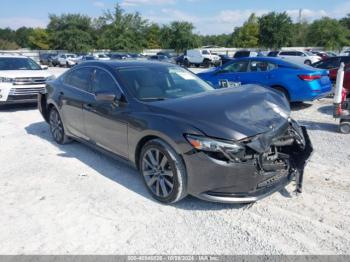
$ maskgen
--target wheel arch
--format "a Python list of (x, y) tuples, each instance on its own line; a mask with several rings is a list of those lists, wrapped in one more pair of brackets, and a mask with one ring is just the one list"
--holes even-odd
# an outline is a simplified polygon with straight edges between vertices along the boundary
[(284, 87), (283, 85), (275, 84), (270, 86), (272, 87), (271, 88), (275, 89), (276, 90), (282, 91), (287, 97), (288, 101), (291, 101), (291, 95), (288, 89), (289, 88)]

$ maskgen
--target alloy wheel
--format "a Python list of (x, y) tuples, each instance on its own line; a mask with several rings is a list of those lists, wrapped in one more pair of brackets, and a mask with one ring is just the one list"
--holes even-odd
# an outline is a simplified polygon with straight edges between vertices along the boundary
[(159, 150), (155, 148), (149, 148), (145, 153), (142, 160), (142, 173), (145, 178), (146, 183), (148, 187), (152, 192), (154, 194), (159, 197), (164, 198), (168, 197), (172, 192), (174, 188), (174, 174), (167, 156)]
[(64, 132), (63, 125), (59, 115), (57, 111), (55, 110), (51, 110), (50, 117), (50, 126), (51, 132), (56, 142), (59, 142), (63, 140)]

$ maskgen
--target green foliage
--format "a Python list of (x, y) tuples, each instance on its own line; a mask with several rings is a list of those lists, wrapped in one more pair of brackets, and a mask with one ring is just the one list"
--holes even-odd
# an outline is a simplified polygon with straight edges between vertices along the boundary
[(50, 21), (47, 29), (50, 36), (50, 45), (52, 49), (65, 50), (77, 52), (82, 52), (87, 51), (92, 49), (94, 45), (93, 40), (93, 31), (91, 19), (90, 17), (78, 14), (65, 14), (60, 16), (54, 15), (49, 15)]
[(188, 22), (183, 22), (175, 21), (169, 24), (169, 26), (164, 26), (162, 29), (162, 33), (164, 34), (161, 39), (165, 39), (165, 36), (168, 40), (167, 39), (165, 43), (165, 46), (169, 48), (173, 49), (178, 53), (187, 49), (192, 49), (190, 48), (198, 47), (200, 43), (200, 38), (193, 33), (194, 28), (193, 24)]
[(161, 44), (160, 35), (161, 30), (158, 24), (152, 23), (154, 24), (152, 24), (146, 28), (146, 32), (145, 32), (147, 47), (149, 49), (157, 49), (161, 48)]
[(293, 24), (291, 19), (285, 12), (283, 13), (270, 12), (269, 14), (264, 15), (258, 19), (260, 27), (259, 28), (259, 42), (260, 46), (277, 49), (283, 46), (288, 46), (291, 44), (292, 40)]
[(101, 33), (97, 41), (97, 47), (102, 49), (121, 50), (125, 51), (130, 50), (140, 51), (147, 46), (146, 38), (147, 20), (143, 19), (138, 12), (134, 13), (125, 13), (118, 3), (113, 11), (109, 10), (105, 12), (104, 16), (100, 17), (98, 20), (99, 24), (98, 26)]
[(14, 50), (19, 48), (19, 46), (14, 42), (6, 40), (0, 38), (0, 50)]
[(310, 25), (309, 30), (307, 37), (307, 40), (310, 45), (317, 46), (325, 47), (326, 49), (335, 50), (340, 50), (344, 46), (348, 45), (349, 41), (347, 37), (349, 36), (349, 29), (343, 26), (340, 22), (335, 19), (328, 18), (327, 16), (323, 18), (315, 21)]
[(300, 23), (293, 24), (292, 41), (291, 45), (294, 46), (308, 46), (307, 37), (307, 36), (309, 29), (309, 24), (305, 21), (303, 21)]
[(259, 41), (259, 25), (258, 20), (254, 13), (249, 17), (249, 18), (243, 25), (242, 27), (236, 28), (235, 28), (233, 36), (233, 45), (237, 47), (247, 48), (251, 48), (258, 47)]
[(34, 29), (32, 28), (22, 27), (18, 29), (17, 29), (15, 33), (15, 38), (16, 42), (20, 47), (24, 48), (28, 48), (30, 47), (29, 36), (33, 33)]
[(285, 13), (272, 12), (257, 18), (254, 12), (241, 27), (236, 27), (231, 34), (209, 35), (199, 35), (194, 33), (194, 25), (188, 22), (178, 21), (163, 25), (152, 23), (142, 17), (138, 12), (132, 13), (126, 13), (118, 3), (114, 9), (105, 11), (103, 15), (95, 19), (85, 15), (77, 14), (49, 15), (50, 21), (46, 29), (36, 29), (24, 27), (14, 30), (8, 28), (0, 29), (0, 49), (15, 49), (20, 47), (38, 49), (57, 49), (75, 52), (85, 52), (97, 49), (108, 49), (114, 51), (141, 51), (146, 48), (151, 49), (175, 49), (178, 53), (187, 49), (210, 45), (214, 46), (248, 48), (256, 48), (260, 47), (277, 49), (283, 46), (317, 46), (329, 49), (339, 49), (344, 46), (350, 45), (350, 14), (339, 20), (328, 18), (324, 18), (315, 21), (310, 24), (305, 21), (293, 24), (291, 18)]
[(32, 49), (38, 49), (45, 50), (49, 49), (49, 36), (46, 30), (47, 29), (37, 28), (33, 30), (28, 37), (29, 45)]
[(200, 36), (200, 39), (201, 45), (206, 46), (210, 46), (210, 45), (222, 47), (228, 47), (232, 46), (231, 35), (232, 34), (221, 34), (219, 35), (210, 35)]

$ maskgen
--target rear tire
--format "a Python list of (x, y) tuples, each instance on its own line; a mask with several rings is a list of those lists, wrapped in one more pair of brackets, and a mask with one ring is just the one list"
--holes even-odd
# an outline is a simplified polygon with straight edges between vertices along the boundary
[(312, 65), (310, 64), (312, 64), (310, 60), (307, 60), (303, 63), (310, 66)]
[(148, 190), (154, 199), (160, 202), (167, 204), (175, 203), (184, 198), (187, 194), (186, 185), (187, 177), (185, 167), (181, 158), (175, 151), (173, 148), (163, 141), (159, 139), (154, 139), (145, 144), (141, 151), (139, 163), (139, 169)]
[(350, 134), (350, 122), (348, 121), (344, 121), (344, 120), (340, 122), (339, 131), (344, 134)]
[(185, 64), (183, 65), (187, 68), (190, 68), (191, 65), (188, 59), (185, 59), (183, 64)]
[(55, 142), (62, 145), (71, 142), (71, 139), (66, 135), (63, 123), (59, 114), (56, 108), (54, 107), (52, 107), (49, 112), (49, 117), (50, 131)]

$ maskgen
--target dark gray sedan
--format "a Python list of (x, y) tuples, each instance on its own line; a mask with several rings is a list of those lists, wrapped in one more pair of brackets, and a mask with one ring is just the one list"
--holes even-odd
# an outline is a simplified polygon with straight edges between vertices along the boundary
[(89, 62), (76, 66), (57, 79), (48, 83), (44, 92), (39, 95), (39, 108), (43, 116), (48, 123), (54, 140), (61, 145), (73, 139), (87, 144), (106, 153), (128, 161), (139, 170), (149, 191), (156, 200), (166, 203), (175, 203), (190, 194), (205, 200), (232, 203), (246, 203), (253, 202), (282, 188), (295, 178), (297, 182), (297, 189), (301, 191), (302, 177), (306, 161), (310, 156), (312, 149), (306, 130), (291, 119), (289, 105), (284, 96), (277, 91), (254, 85), (216, 90), (211, 86), (187, 70), (175, 65), (155, 62)]

